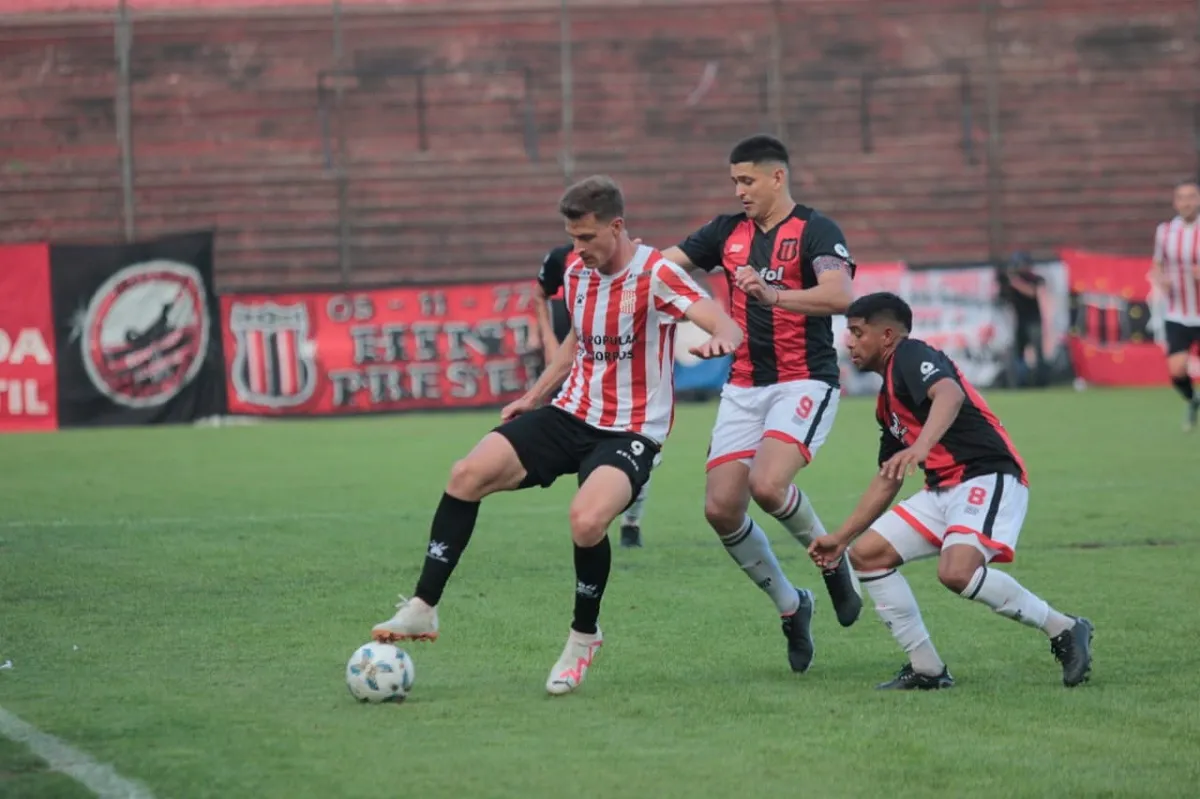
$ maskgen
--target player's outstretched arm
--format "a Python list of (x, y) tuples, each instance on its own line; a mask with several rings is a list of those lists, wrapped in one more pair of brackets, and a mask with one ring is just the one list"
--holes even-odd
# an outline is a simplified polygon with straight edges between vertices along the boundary
[(662, 256), (666, 259), (689, 271), (699, 268), (689, 258), (679, 246), (673, 246), (661, 251)]
[(851, 514), (835, 532), (815, 539), (810, 545), (809, 554), (820, 568), (830, 568), (835, 564), (849, 545), (872, 525), (890, 506), (903, 484), (903, 480), (895, 480), (880, 474), (876, 474)]
[(701, 358), (715, 358), (734, 353), (741, 346), (743, 339), (743, 331), (715, 300), (705, 297), (691, 304), (685, 312), (684, 317), (711, 335), (709, 340), (698, 346), (690, 348), (689, 352)]
[(927, 420), (913, 446), (929, 450), (938, 443), (957, 417), (965, 399), (965, 393), (956, 381), (950, 378), (943, 378), (928, 388), (926, 392), (932, 403)]
[(501, 411), (501, 420), (506, 422), (522, 414), (538, 408), (546, 402), (552, 393), (562, 385), (571, 370), (577, 348), (577, 338), (573, 329), (561, 344), (537, 381), (524, 395), (505, 406)]
[(576, 332), (572, 329), (567, 337), (558, 347), (554, 355), (533, 387), (525, 395), (539, 405), (545, 403), (555, 391), (559, 389), (570, 373), (578, 347)]
[(943, 377), (924, 390), (931, 402), (928, 418), (919, 435), (912, 445), (893, 456), (881, 466), (881, 475), (902, 480), (905, 476), (916, 472), (956, 419), (965, 399), (965, 393), (956, 381), (948, 377)]

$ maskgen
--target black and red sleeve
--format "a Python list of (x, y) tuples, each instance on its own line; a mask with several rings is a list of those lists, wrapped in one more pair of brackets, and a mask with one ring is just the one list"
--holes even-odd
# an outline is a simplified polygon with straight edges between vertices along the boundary
[(917, 407), (928, 399), (928, 389), (944, 378), (956, 380), (956, 371), (946, 355), (917, 339), (907, 339), (897, 348), (892, 365), (895, 384), (902, 385)]
[(716, 270), (722, 265), (724, 244), (736, 225), (735, 217), (728, 215), (719, 215), (692, 233), (678, 246), (696, 268), (709, 272)]
[(815, 213), (806, 223), (802, 237), (802, 250), (804, 258), (811, 263), (815, 274), (832, 269), (843, 269), (853, 277), (856, 265), (849, 251), (844, 234), (837, 223), (831, 218)]

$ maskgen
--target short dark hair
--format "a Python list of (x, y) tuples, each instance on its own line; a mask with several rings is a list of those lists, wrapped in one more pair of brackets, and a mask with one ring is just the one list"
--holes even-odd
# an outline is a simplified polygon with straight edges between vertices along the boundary
[(744, 139), (738, 142), (733, 148), (730, 155), (730, 164), (749, 162), (758, 165), (775, 162), (790, 165), (789, 156), (786, 146), (778, 139), (772, 136), (764, 134), (759, 134)]
[(1174, 188), (1176, 189), (1188, 186), (1193, 186), (1200, 189), (1200, 180), (1193, 178), (1184, 178), (1176, 181)]
[(877, 292), (859, 297), (851, 303), (845, 313), (847, 319), (860, 318), (870, 324), (882, 319), (886, 319), (902, 325), (906, 331), (912, 331), (912, 309), (902, 298), (895, 294), (888, 292)]
[(559, 213), (570, 221), (577, 221), (593, 213), (599, 221), (606, 222), (624, 216), (625, 207), (622, 189), (612, 178), (602, 175), (595, 175), (579, 181), (567, 188), (559, 202)]

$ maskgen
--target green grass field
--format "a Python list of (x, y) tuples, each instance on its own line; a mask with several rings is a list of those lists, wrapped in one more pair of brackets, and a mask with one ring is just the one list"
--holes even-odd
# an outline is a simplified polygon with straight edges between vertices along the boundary
[[(959, 683), (953, 691), (914, 695), (875, 692), (904, 660), (869, 604), (853, 629), (838, 628), (818, 576), (799, 546), (768, 518), (765, 525), (792, 580), (818, 588), (816, 663), (806, 676), (789, 672), (773, 607), (729, 559), (702, 518), (704, 454), (715, 405), (681, 406), (672, 440), (652, 485), (643, 551), (616, 550), (602, 619), (607, 643), (579, 693), (552, 700), (542, 686), (567, 634), (574, 584), (566, 509), (574, 482), (487, 500), (475, 537), (442, 602), (440, 641), (410, 646), (418, 680), (408, 703), (367, 707), (353, 702), (343, 685), (344, 662), (418, 576), (432, 514), (450, 464), (494, 423), (494, 414), (404, 416), (195, 429), (85, 431), (0, 438), (0, 663), (0, 706), (148, 787), (158, 797), (740, 797), (1195, 796), (1200, 782), (1200, 624), (1200, 532), (1195, 525), (1200, 438), (1179, 433), (1179, 401), (1162, 391), (995, 393), (991, 398), (1030, 465), (1033, 503), (1011, 572), (1055, 606), (1096, 622), (1095, 667), (1088, 686), (1065, 690), (1045, 637), (952, 595), (936, 583), (932, 563), (907, 567), (935, 641)], [(846, 401), (829, 442), (801, 481), (830, 527), (840, 522), (873, 472), (877, 437), (871, 400)], [(23, 749), (0, 739), (0, 797), (87, 797), (88, 792)]]

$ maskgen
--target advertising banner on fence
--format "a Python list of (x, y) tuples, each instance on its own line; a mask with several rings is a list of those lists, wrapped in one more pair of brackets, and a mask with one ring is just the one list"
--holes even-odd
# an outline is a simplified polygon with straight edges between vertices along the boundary
[(535, 382), (542, 366), (542, 355), (529, 346), (535, 328), (533, 280), (496, 283), (400, 287), (359, 291), (229, 295), (221, 299), (221, 318), (227, 358), (227, 398), (230, 413), (246, 415), (313, 415), (488, 406), (514, 400)]
[(58, 419), (59, 427), (187, 422), (224, 413), (224, 371), (213, 277), (213, 233), (199, 232), (119, 245), (52, 245), (49, 250), (51, 301), (56, 334)]
[(54, 430), (57, 426), (57, 401), (54, 328), (50, 300), (49, 247), (43, 244), (0, 246), (0, 431)]
[[(968, 380), (981, 387), (994, 386), (1006, 369), (1013, 338), (1013, 326), (1010, 313), (996, 301), (997, 285), (995, 270), (987, 266), (914, 270), (901, 263), (860, 265), (854, 280), (856, 296), (881, 291), (897, 293), (912, 306), (914, 318), (913, 335), (944, 351), (958, 363)], [(834, 317), (834, 333), (841, 363), (841, 380), (847, 392), (853, 394), (874, 393), (879, 387), (879, 376), (860, 373), (850, 362), (845, 343), (845, 317)]]
[(1167, 381), (1164, 349), (1153, 340), (1151, 315), (1148, 301), (1150, 259), (1143, 257), (1124, 257), (1067, 249), (1061, 253), (1069, 276), (1071, 296), (1071, 332), (1068, 339), (1072, 362), (1079, 378), (1096, 385), (1159, 385)]

